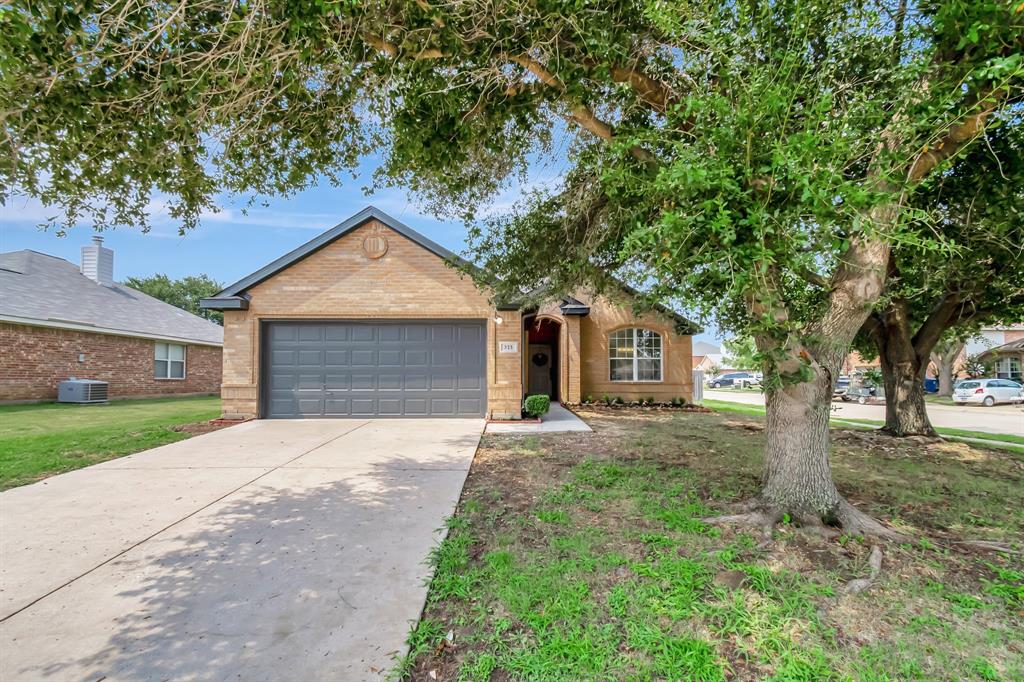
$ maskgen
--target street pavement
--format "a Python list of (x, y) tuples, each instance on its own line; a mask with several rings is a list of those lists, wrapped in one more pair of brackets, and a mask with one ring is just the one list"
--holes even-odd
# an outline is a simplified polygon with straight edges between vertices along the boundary
[[(973, 406), (954, 406), (929, 403), (927, 409), (932, 425), (937, 427), (963, 429), (988, 433), (1024, 436), (1024, 408), (1020, 405), (998, 405), (993, 407)], [(833, 405), (833, 418), (861, 419), (885, 421), (885, 406), (881, 404), (862, 405), (835, 401)], [(722, 389), (718, 390), (704, 388), (704, 397), (708, 399), (755, 405), (764, 405), (764, 397), (763, 393)]]

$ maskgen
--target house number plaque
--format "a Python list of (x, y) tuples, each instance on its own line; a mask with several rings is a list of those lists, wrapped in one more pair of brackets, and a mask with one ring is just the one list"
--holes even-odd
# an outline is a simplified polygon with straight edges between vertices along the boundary
[(512, 341), (500, 341), (499, 344), (499, 353), (514, 353), (518, 352), (518, 342)]

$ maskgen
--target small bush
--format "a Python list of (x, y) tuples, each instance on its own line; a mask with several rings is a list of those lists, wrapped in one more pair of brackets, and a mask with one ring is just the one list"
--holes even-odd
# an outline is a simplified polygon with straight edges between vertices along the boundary
[(549, 411), (550, 405), (550, 398), (545, 395), (530, 395), (525, 398), (524, 403), (524, 412), (531, 417), (539, 417)]
[(595, 401), (594, 400), (593, 396), (588, 394), (583, 400), (584, 404), (591, 404)]
[(613, 404), (613, 398), (608, 394), (603, 394), (602, 397), (602, 402), (609, 406)]
[(671, 400), (671, 405), (674, 407), (681, 407), (686, 403), (683, 399), (679, 397), (673, 397)]

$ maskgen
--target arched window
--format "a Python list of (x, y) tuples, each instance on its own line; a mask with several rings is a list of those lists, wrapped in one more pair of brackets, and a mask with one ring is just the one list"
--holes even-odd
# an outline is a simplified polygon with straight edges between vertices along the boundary
[(609, 335), (609, 368), (611, 381), (636, 382), (662, 382), (663, 347), (661, 335), (655, 331), (639, 328), (619, 329)]

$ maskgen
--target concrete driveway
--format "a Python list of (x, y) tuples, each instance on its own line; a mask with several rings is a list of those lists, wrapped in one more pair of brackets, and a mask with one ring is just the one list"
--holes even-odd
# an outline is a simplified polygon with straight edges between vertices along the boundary
[(385, 675), (423, 605), (429, 571), (423, 560), (441, 536), (436, 532), (454, 510), (484, 425), (482, 420), (329, 420), (252, 422), (55, 477), (0, 494), (0, 680), (363, 680)]

